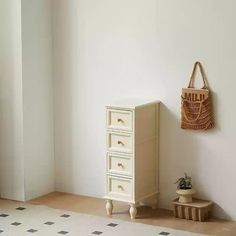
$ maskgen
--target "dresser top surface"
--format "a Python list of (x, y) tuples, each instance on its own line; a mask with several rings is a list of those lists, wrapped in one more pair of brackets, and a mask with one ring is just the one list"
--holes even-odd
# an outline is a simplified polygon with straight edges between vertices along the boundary
[(160, 103), (160, 101), (152, 99), (148, 99), (134, 98), (129, 98), (127, 99), (126, 99), (115, 101), (105, 107), (109, 107), (122, 108), (131, 109), (135, 109), (139, 107), (146, 106), (151, 104), (155, 104)]

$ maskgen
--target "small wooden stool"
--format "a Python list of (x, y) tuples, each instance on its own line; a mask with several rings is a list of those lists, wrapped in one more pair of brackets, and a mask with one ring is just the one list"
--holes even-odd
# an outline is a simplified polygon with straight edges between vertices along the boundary
[(198, 199), (193, 199), (193, 202), (189, 203), (180, 203), (177, 198), (172, 202), (174, 206), (174, 215), (176, 218), (180, 218), (185, 219), (196, 221), (200, 221), (202, 222), (209, 218), (209, 212), (211, 211), (213, 204), (211, 201), (206, 201)]

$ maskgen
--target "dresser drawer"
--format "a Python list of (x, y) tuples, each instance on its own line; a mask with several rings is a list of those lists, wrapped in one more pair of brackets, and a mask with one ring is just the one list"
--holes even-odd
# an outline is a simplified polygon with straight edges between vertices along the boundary
[(107, 156), (107, 169), (108, 173), (112, 174), (116, 174), (123, 175), (132, 176), (132, 166), (133, 158), (129, 156), (112, 154), (113, 153), (108, 153)]
[(133, 151), (133, 138), (132, 134), (128, 134), (111, 132), (107, 132), (107, 147), (108, 151), (122, 152), (127, 153), (132, 153)]
[(132, 131), (133, 129), (133, 115), (132, 111), (121, 110), (115, 109), (107, 109), (107, 128), (110, 129), (114, 129), (128, 131)]
[(111, 176), (107, 176), (107, 182), (108, 180), (107, 187), (108, 185), (107, 194), (108, 196), (116, 198), (123, 200), (131, 200), (132, 198), (133, 187), (133, 183), (131, 179), (127, 179)]

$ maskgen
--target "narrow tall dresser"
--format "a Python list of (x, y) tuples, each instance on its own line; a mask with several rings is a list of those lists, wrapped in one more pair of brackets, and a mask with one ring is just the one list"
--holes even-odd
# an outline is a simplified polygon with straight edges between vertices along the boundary
[(107, 117), (106, 126), (107, 145), (106, 162), (106, 210), (108, 215), (111, 215), (113, 210), (113, 201), (120, 201), (128, 203), (130, 207), (129, 210), (131, 219), (135, 218), (137, 214), (137, 204), (150, 204), (154, 207), (157, 203), (158, 193), (158, 169), (159, 115), (159, 102), (134, 99), (128, 99), (106, 106), (106, 113)]

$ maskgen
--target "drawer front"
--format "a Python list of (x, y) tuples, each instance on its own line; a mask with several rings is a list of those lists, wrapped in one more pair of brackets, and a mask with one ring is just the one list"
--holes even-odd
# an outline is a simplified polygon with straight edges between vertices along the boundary
[(107, 185), (108, 187), (107, 191), (108, 190), (107, 194), (108, 196), (123, 200), (132, 200), (133, 184), (131, 179), (125, 179), (111, 176), (107, 176), (107, 181), (108, 181)]
[(107, 112), (107, 128), (110, 129), (114, 129), (128, 131), (132, 131), (133, 129), (133, 116), (132, 111), (118, 110), (108, 109)]
[(107, 145), (108, 151), (112, 151), (128, 153), (132, 153), (133, 151), (133, 138), (132, 134), (124, 134), (108, 132), (107, 135)]
[(108, 153), (107, 156), (107, 169), (108, 173), (115, 174), (123, 175), (132, 176), (132, 164), (133, 158), (129, 156), (125, 156)]

